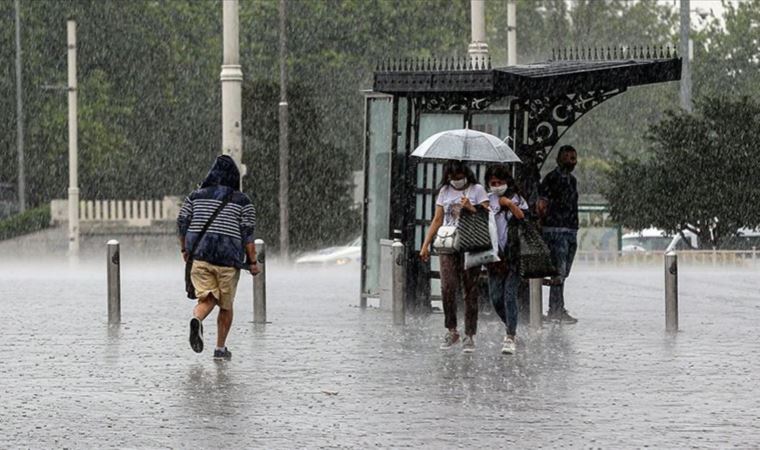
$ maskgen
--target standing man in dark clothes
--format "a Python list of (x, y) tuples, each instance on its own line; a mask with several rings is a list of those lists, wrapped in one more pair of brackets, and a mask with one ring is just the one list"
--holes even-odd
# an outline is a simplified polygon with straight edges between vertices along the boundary
[(539, 187), (539, 200), (537, 206), (538, 214), (543, 224), (543, 237), (550, 249), (553, 262), (560, 274), (551, 281), (548, 318), (563, 323), (572, 324), (577, 323), (577, 319), (571, 316), (565, 308), (564, 295), (564, 288), (565, 280), (569, 275), (577, 248), (578, 214), (578, 202), (577, 179), (571, 174), (577, 162), (577, 152), (571, 145), (561, 146), (556, 157), (557, 167), (545, 176)]
[[(233, 320), (233, 303), (242, 266), (254, 275), (258, 273), (254, 240), (255, 210), (248, 196), (240, 191), (240, 173), (233, 159), (226, 154), (218, 157), (199, 189), (195, 190), (185, 199), (177, 220), (181, 250), (184, 259), (192, 258), (191, 278), (198, 301), (194, 308), (190, 326), (190, 346), (196, 353), (203, 351), (203, 321), (218, 304), (220, 308), (217, 319), (217, 344), (214, 353), (214, 359), (231, 359), (231, 353), (226, 346), (226, 340)], [(227, 202), (196, 244), (204, 226), (226, 199)], [(250, 263), (246, 265), (246, 255)], [(193, 254), (189, 255), (190, 248)]]

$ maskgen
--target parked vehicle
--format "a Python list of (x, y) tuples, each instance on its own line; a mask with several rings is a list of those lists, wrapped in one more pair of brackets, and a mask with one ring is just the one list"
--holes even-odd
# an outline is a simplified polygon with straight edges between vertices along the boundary
[(623, 253), (638, 252), (664, 251), (668, 246), (674, 237), (661, 230), (654, 228), (648, 228), (643, 230), (627, 233), (622, 236), (622, 244), (621, 249)]
[[(623, 234), (622, 239), (622, 252), (641, 252), (683, 250), (710, 250), (700, 242), (696, 234), (685, 229), (683, 233), (689, 242), (684, 241), (680, 233), (673, 235), (656, 228), (649, 228), (644, 230)], [(722, 242), (721, 248), (725, 250), (751, 250), (755, 248), (760, 248), (760, 229), (741, 228), (737, 235), (726, 238)]]
[(345, 245), (331, 247), (303, 254), (295, 260), (295, 264), (303, 266), (340, 266), (354, 263), (361, 264), (361, 236), (354, 239)]

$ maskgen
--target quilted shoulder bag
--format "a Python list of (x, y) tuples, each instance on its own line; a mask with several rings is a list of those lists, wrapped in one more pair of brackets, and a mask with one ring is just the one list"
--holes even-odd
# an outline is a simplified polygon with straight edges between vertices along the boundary
[(434, 251), (439, 254), (451, 254), (459, 252), (459, 244), (457, 228), (456, 226), (440, 226), (437, 232), (433, 244)]
[(477, 205), (475, 213), (468, 213), (463, 211), (458, 224), (459, 250), (465, 252), (478, 252), (488, 250), (492, 247), (492, 243), (489, 228), (489, 210), (479, 205)]

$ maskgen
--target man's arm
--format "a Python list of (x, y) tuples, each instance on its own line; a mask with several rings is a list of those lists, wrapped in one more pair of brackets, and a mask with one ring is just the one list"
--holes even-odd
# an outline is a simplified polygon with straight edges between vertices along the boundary
[(536, 211), (539, 218), (542, 219), (547, 218), (549, 202), (552, 196), (553, 188), (553, 176), (554, 172), (551, 172), (546, 175), (539, 185), (538, 190), (539, 198), (536, 205)]
[(252, 204), (250, 203), (242, 207), (241, 226), (241, 234), (243, 239), (245, 251), (249, 261), (250, 261), (249, 269), (252, 275), (256, 275), (260, 270), (258, 267), (256, 250), (254, 238), (255, 222), (255, 210)]
[(191, 223), (193, 210), (192, 205), (192, 201), (188, 195), (185, 199), (181, 208), (180, 209), (177, 220), (178, 238), (180, 246), (180, 250), (186, 263), (188, 257), (187, 252), (185, 238)]

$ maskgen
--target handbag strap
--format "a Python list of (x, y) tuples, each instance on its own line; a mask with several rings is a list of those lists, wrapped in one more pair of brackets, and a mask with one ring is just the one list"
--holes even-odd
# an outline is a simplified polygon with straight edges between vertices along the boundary
[(192, 248), (188, 252), (188, 261), (192, 260), (194, 252), (197, 246), (205, 234), (212, 223), (221, 211), (229, 202), (234, 191), (235, 190), (231, 190), (224, 198), (221, 203), (213, 212), (202, 228), (197, 238), (193, 244)]

